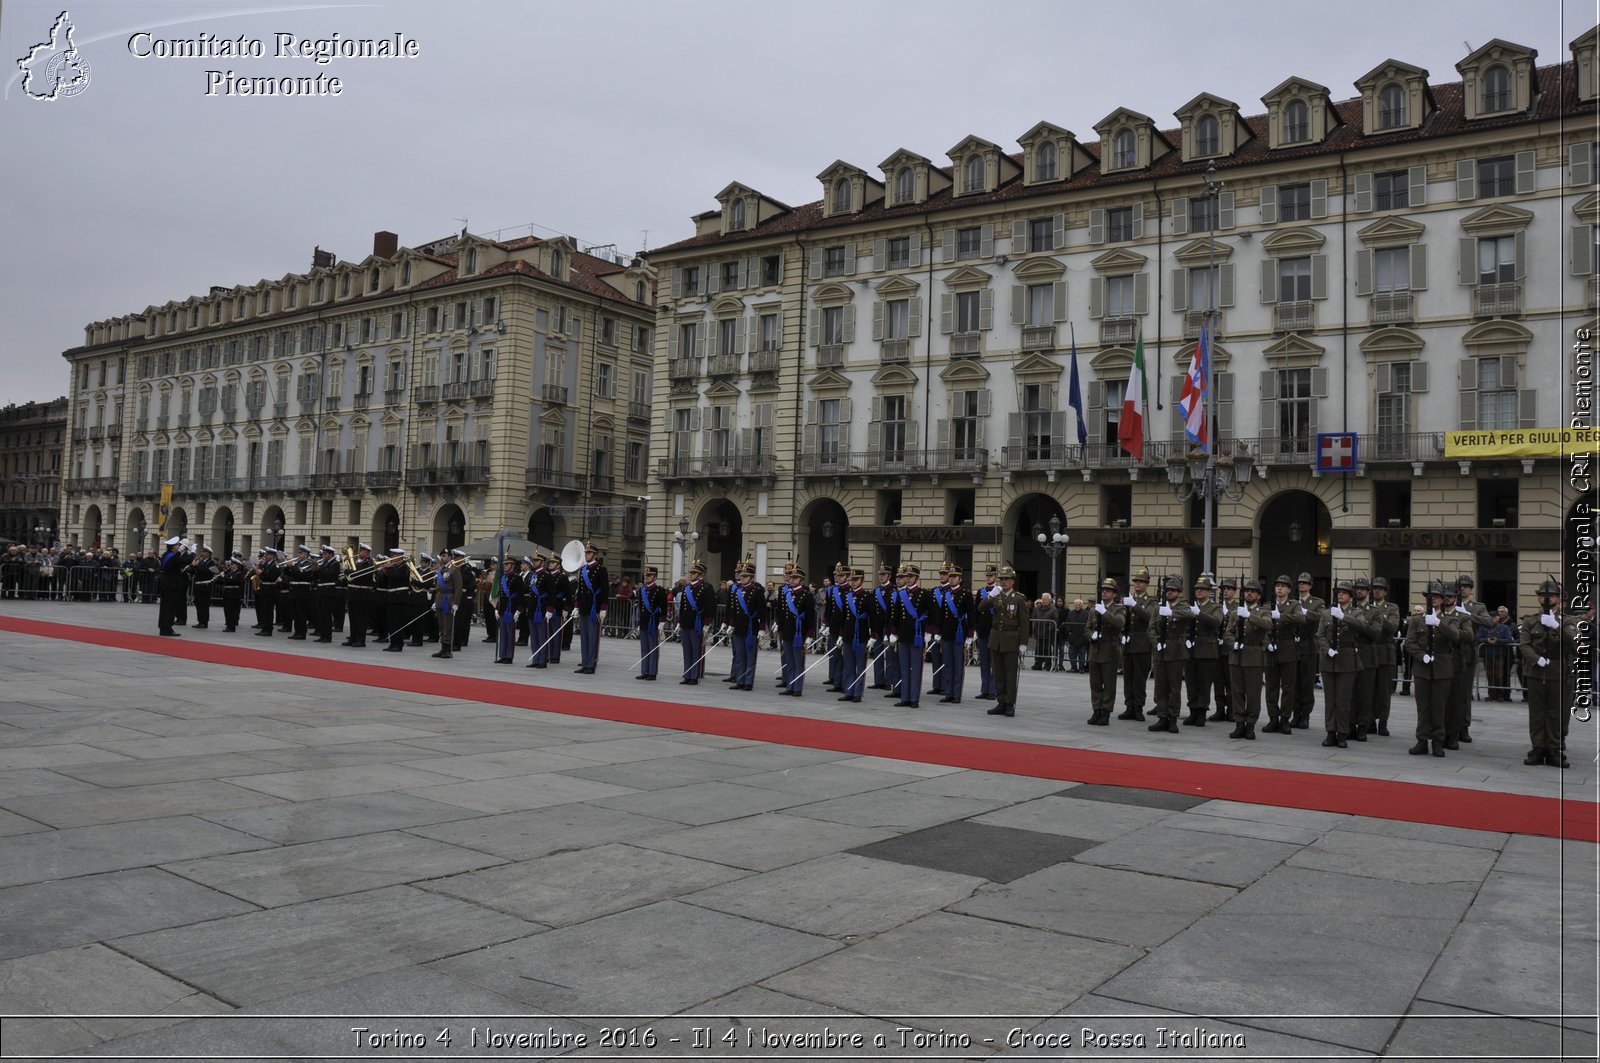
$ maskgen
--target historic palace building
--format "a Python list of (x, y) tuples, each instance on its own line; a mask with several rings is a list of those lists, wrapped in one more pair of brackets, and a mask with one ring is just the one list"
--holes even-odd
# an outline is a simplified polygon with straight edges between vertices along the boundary
[[(660, 488), (650, 506), (650, 557), (705, 556), (714, 577), (752, 556), (769, 576), (792, 556), (817, 580), (840, 559), (874, 570), (880, 562), (957, 560), (971, 573), (1002, 559), (1017, 563), (1020, 590), (1045, 591), (1055, 559), (1036, 539), (1056, 527), (1069, 538), (1057, 586), (1086, 597), (1099, 575), (1199, 573), (1207, 505), (1196, 487), (1212, 483), (1217, 567), (1222, 575), (1312, 571), (1319, 581), (1367, 572), (1387, 575), (1405, 602), (1431, 578), (1475, 573), (1483, 600), (1508, 603), (1561, 564), (1563, 526), (1594, 500), (1546, 432), (1513, 441), (1503, 430), (1568, 428), (1576, 410), (1592, 425), (1592, 375), (1570, 351), (1580, 328), (1595, 324), (1596, 290), (1598, 32), (1573, 40), (1570, 61), (1541, 67), (1533, 50), (1498, 38), (1462, 57), (1450, 82), (1394, 58), (1357, 77), (1352, 99), (1296, 76), (1265, 90), (1258, 114), (1202, 90), (1176, 108), (1174, 129), (1127, 108), (1105, 115), (1086, 138), (1047, 120), (1019, 133), (1016, 152), (976, 134), (960, 138), (939, 161), (900, 147), (872, 168), (840, 159), (819, 172), (821, 199), (795, 208), (736, 181), (724, 186), (689, 238), (649, 253), (660, 273), (652, 449)], [(1215, 476), (1186, 443), (1176, 399), (1203, 326), (1213, 334)], [(1142, 460), (1117, 444), (1125, 391), (1141, 337), (1150, 382)], [(1351, 472), (1318, 471), (1318, 461), (1354, 456)], [(1075, 360), (1082, 416), (1070, 404)], [(1319, 432), (1348, 434), (1319, 450)]]
[(493, 240), (465, 232), (418, 247), (401, 247), (394, 233), (378, 232), (370, 256), (344, 263), (318, 249), (311, 271), (211, 291), (87, 326), (84, 345), (64, 353), (71, 366), (69, 444), (65, 453), (64, 540), (131, 548), (156, 543), (162, 484), (173, 485), (167, 528), (224, 551), (328, 542), (435, 551), (510, 530), (556, 548), (569, 537), (593, 538), (621, 566), (642, 564), (643, 495), (647, 493), (654, 269), (581, 253), (570, 238)]
[(63, 442), (66, 436), (67, 401), (64, 397), (53, 401), (15, 404), (0, 408), (0, 539), (31, 545), (49, 545), (54, 542), (60, 519)]

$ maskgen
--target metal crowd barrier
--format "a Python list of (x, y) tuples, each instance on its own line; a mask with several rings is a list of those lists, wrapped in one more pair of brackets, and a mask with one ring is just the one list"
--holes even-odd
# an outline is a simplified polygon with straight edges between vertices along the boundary
[(1041, 659), (1051, 662), (1051, 670), (1059, 669), (1060, 665), (1057, 653), (1058, 635), (1058, 623), (1052, 619), (1035, 619), (1030, 622), (1030, 633), (1028, 639), (1029, 657), (1022, 663), (1031, 668), (1033, 661)]

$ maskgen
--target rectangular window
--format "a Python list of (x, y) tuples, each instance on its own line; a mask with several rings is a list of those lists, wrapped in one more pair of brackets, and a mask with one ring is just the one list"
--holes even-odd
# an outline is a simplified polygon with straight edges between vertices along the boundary
[(825, 253), (825, 261), (824, 276), (837, 276), (845, 274), (846, 256), (846, 249), (843, 245), (826, 248)]
[(720, 286), (723, 291), (737, 290), (742, 287), (740, 274), (741, 264), (737, 261), (722, 263), (720, 277)]
[(1515, 280), (1515, 237), (1507, 236), (1479, 238), (1478, 243), (1479, 265), (1479, 284), (1509, 283)]
[(613, 398), (614, 380), (614, 368), (610, 363), (596, 363), (596, 391), (599, 398)]
[(1103, 437), (1107, 444), (1115, 447), (1118, 436), (1120, 417), (1123, 408), (1127, 385), (1127, 380), (1107, 380), (1105, 384), (1105, 432)]
[(644, 482), (644, 457), (645, 449), (643, 443), (634, 441), (627, 444), (625, 464), (625, 478), (630, 482)]
[(631, 401), (639, 403), (646, 403), (649, 399), (649, 373), (644, 370), (636, 370), (632, 373), (631, 382)]
[(837, 464), (840, 459), (842, 432), (840, 421), (840, 399), (827, 399), (818, 401), (819, 422), (818, 427), (819, 461), (824, 464)]
[(652, 330), (644, 326), (636, 326), (634, 330), (634, 350), (639, 353), (650, 353), (652, 337)]
[(979, 331), (981, 316), (981, 293), (977, 291), (956, 293), (956, 308), (957, 312), (956, 333), (970, 333)]
[(822, 316), (822, 331), (821, 344), (826, 345), (838, 345), (843, 343), (844, 307), (823, 307)]
[(1478, 198), (1483, 198), (1510, 195), (1515, 192), (1515, 156), (1509, 155), (1478, 160)]
[(1054, 224), (1053, 219), (1047, 217), (1029, 220), (1029, 251), (1048, 251), (1054, 249)]
[(1023, 387), (1023, 414), (1026, 457), (1029, 461), (1048, 460), (1054, 442), (1052, 434), (1051, 386), (1043, 384), (1028, 384)]
[(1278, 297), (1281, 302), (1302, 301), (1311, 299), (1311, 260), (1308, 256), (1278, 260), (1279, 289)]
[(736, 318), (726, 318), (718, 321), (718, 354), (730, 356), (737, 353), (736, 345), (742, 321)]
[(427, 308), (426, 315), (426, 331), (430, 333), (437, 332), (440, 326), (440, 309), (435, 306)]
[(781, 255), (771, 255), (761, 258), (761, 282), (763, 286), (774, 286), (780, 283), (781, 271)]
[(908, 236), (891, 238), (887, 241), (887, 264), (889, 268), (903, 268), (911, 265), (910, 256), (910, 238)]
[(1278, 429), (1281, 448), (1299, 453), (1309, 452), (1311, 448), (1310, 428), (1312, 416), (1311, 368), (1279, 371)]
[(682, 267), (682, 294), (687, 295), (695, 295), (700, 293), (700, 266)]
[(760, 315), (760, 350), (765, 351), (776, 351), (780, 349), (781, 343), (779, 324), (779, 316), (774, 313)]
[(615, 346), (616, 336), (616, 321), (609, 317), (603, 317), (601, 324), (601, 342), (608, 346)]
[(1190, 198), (1190, 233), (1213, 232), (1218, 226), (1217, 197), (1208, 195), (1203, 195)]
[(679, 360), (691, 360), (695, 358), (697, 353), (696, 348), (698, 340), (699, 324), (695, 322), (679, 324), (679, 335), (678, 356)]
[(1501, 372), (1501, 359), (1496, 357), (1477, 359), (1478, 409), (1478, 428), (1484, 430), (1516, 429), (1519, 425), (1518, 414), (1518, 393), (1516, 387), (1506, 387)]
[(1132, 240), (1134, 231), (1134, 216), (1133, 207), (1110, 208), (1107, 212), (1108, 240), (1114, 242)]
[(982, 226), (972, 226), (957, 230), (957, 259), (961, 260), (977, 258), (981, 256), (982, 242)]
[(1216, 308), (1218, 269), (1214, 267), (1206, 268), (1202, 267), (1189, 269), (1190, 281), (1189, 306), (1192, 311), (1202, 311)]
[(710, 427), (711, 457), (725, 464), (733, 455), (734, 423), (734, 407), (730, 405), (719, 405), (711, 408)]
[(909, 337), (909, 299), (896, 299), (887, 302), (884, 320), (884, 338), (888, 340), (905, 339)]
[(905, 459), (907, 438), (907, 400), (904, 395), (884, 396), (881, 402), (883, 420), (879, 428), (881, 456), (884, 463), (903, 463)]
[(1279, 186), (1279, 220), (1284, 222), (1310, 219), (1311, 215), (1311, 183)]
[(1376, 210), (1386, 210), (1407, 208), (1409, 204), (1409, 181), (1408, 172), (1404, 169), (1377, 173), (1374, 178), (1375, 206)]
[(464, 301), (455, 303), (452, 322), (454, 329), (466, 329), (471, 323), (470, 312), (468, 303)]
[(980, 422), (979, 413), (980, 395), (975, 390), (954, 393), (951, 409), (951, 439), (954, 460), (970, 462), (977, 459)]
[(1406, 456), (1404, 436), (1409, 432), (1409, 401), (1411, 366), (1407, 361), (1390, 364), (1390, 390), (1377, 396), (1377, 443), (1380, 457), (1400, 458)]
[(1105, 277), (1105, 287), (1106, 301), (1105, 312), (1108, 317), (1132, 317), (1135, 312), (1135, 277), (1130, 275)]
[(1374, 280), (1374, 291), (1382, 293), (1403, 292), (1410, 290), (1410, 250), (1407, 246), (1400, 248), (1384, 248), (1376, 250), (1374, 254), (1375, 275)]
[(1033, 326), (1052, 324), (1054, 318), (1053, 295), (1053, 284), (1029, 284), (1027, 292), (1026, 325)]

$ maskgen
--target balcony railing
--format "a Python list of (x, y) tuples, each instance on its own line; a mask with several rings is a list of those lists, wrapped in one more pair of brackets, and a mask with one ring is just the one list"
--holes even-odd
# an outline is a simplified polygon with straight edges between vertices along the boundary
[(1214, 313), (1216, 317), (1215, 331), (1216, 335), (1213, 339), (1222, 334), (1223, 319), (1220, 311), (1195, 310), (1185, 312), (1183, 320), (1183, 333), (1184, 339), (1197, 339), (1208, 318)]
[(856, 455), (865, 459), (859, 463), (864, 471), (878, 473), (900, 473), (921, 470), (927, 468), (927, 455), (913, 447), (890, 447), (868, 450), (862, 455)]
[(147, 496), (155, 496), (160, 494), (161, 485), (159, 481), (135, 481), (131, 482), (123, 482), (121, 486), (121, 494), (128, 497)]
[(1600, 305), (1600, 276), (1590, 276), (1585, 283), (1585, 308), (1593, 309)]
[(155, 427), (156, 431), (161, 431), (165, 430), (169, 427), (170, 421), (169, 415), (162, 414), (155, 417)]
[(847, 474), (853, 471), (860, 472), (865, 454), (841, 449), (830, 449), (812, 452), (804, 452), (798, 455), (798, 469), (801, 474)]
[(951, 357), (977, 357), (982, 351), (982, 334), (978, 332), (953, 333), (951, 341)]
[(122, 428), (120, 423), (113, 423), (105, 426), (105, 434), (108, 439), (115, 439), (120, 437), (122, 433)]
[(432, 466), (427, 465), (408, 470), (407, 477), (408, 487), (463, 485), (480, 485), (489, 483), (488, 466), (480, 465), (451, 463)]
[(413, 395), (414, 400), (418, 405), (434, 403), (438, 401), (440, 389), (438, 385), (428, 385), (415, 388)]
[(118, 480), (114, 477), (91, 477), (74, 479), (67, 482), (67, 489), (69, 493), (107, 493), (118, 489)]
[(236, 403), (222, 403), (219, 408), (223, 417), (230, 420), (236, 416), (238, 407)]
[(273, 403), (274, 418), (283, 418), (287, 416), (288, 410), (288, 405), (287, 401), (277, 401)]
[(177, 427), (180, 429), (187, 429), (191, 424), (191, 415), (187, 413), (182, 413), (177, 416)]
[(1134, 317), (1109, 317), (1101, 320), (1100, 331), (1101, 346), (1127, 345), (1135, 342), (1137, 323)]
[(1369, 312), (1369, 323), (1375, 325), (1408, 324), (1414, 320), (1413, 297), (1411, 291), (1375, 293), (1372, 297)]
[(104, 436), (104, 430), (103, 426), (96, 426), (88, 429), (88, 439), (91, 441), (100, 441)]
[(457, 401), (465, 399), (468, 394), (468, 381), (458, 381), (445, 384), (441, 386), (441, 398), (445, 401)]
[(371, 397), (371, 392), (359, 392), (354, 395), (352, 407), (355, 410), (365, 410), (369, 408)]
[(630, 401), (628, 405), (628, 417), (634, 420), (649, 421), (650, 417), (650, 406), (647, 402)]
[(493, 398), (495, 382), (493, 378), (483, 378), (476, 380), (470, 381), (468, 385), (468, 396), (475, 399)]
[(562, 385), (546, 384), (543, 389), (543, 398), (546, 403), (563, 405), (567, 404), (569, 392), (568, 388)]
[(670, 380), (694, 380), (698, 378), (698, 360), (693, 358), (680, 358), (669, 363), (668, 375)]
[(578, 477), (574, 473), (537, 467), (525, 468), (525, 488), (548, 488), (575, 491), (580, 489)]
[(1477, 317), (1519, 316), (1522, 312), (1522, 284), (1511, 282), (1495, 284), (1480, 284), (1475, 286), (1473, 294), (1473, 313)]
[(1420, 433), (1374, 433), (1365, 435), (1361, 441), (1363, 462), (1398, 462), (1439, 461), (1444, 459), (1444, 432), (1424, 432)]
[(614, 491), (616, 479), (614, 475), (596, 473), (590, 475), (590, 489), (598, 492), (610, 493)]
[(719, 354), (711, 357), (709, 361), (709, 375), (714, 378), (721, 377), (731, 377), (739, 375), (739, 368), (740, 356), (736, 354)]
[(1309, 331), (1314, 328), (1314, 303), (1307, 300), (1298, 300), (1277, 303), (1273, 306), (1274, 332), (1287, 333)]
[(399, 484), (401, 476), (400, 470), (378, 470), (365, 473), (365, 486), (369, 489), (393, 488)]
[(831, 344), (824, 343), (817, 347), (816, 363), (818, 367), (840, 367), (844, 365), (844, 345), (835, 343)]
[(1057, 329), (1054, 324), (1025, 326), (1022, 330), (1022, 338), (1021, 349), (1025, 351), (1042, 351), (1053, 350), (1056, 346)]
[(771, 455), (748, 455), (735, 454), (697, 458), (683, 456), (659, 459), (657, 474), (663, 480), (677, 479), (767, 477), (774, 474), (774, 461)]
[(910, 340), (905, 338), (881, 340), (880, 351), (880, 361), (884, 364), (899, 364), (908, 363), (910, 359)]
[(330, 395), (323, 398), (323, 408), (324, 412), (336, 412), (340, 410), (342, 403), (342, 399), (338, 396), (332, 396)]
[(309, 486), (315, 490), (333, 490), (339, 487), (341, 474), (337, 472), (319, 472), (311, 475)]
[(367, 474), (363, 472), (342, 472), (337, 475), (337, 487), (342, 490), (359, 490), (364, 486)]
[(776, 372), (780, 367), (780, 351), (773, 349), (752, 352), (749, 356), (750, 371), (754, 373), (767, 372)]
[(385, 404), (390, 406), (399, 405), (403, 402), (404, 388), (391, 388), (384, 391), (384, 398)]
[(989, 454), (987, 449), (971, 447), (952, 448), (927, 451), (925, 464), (931, 471), (954, 472), (983, 472), (988, 468)]

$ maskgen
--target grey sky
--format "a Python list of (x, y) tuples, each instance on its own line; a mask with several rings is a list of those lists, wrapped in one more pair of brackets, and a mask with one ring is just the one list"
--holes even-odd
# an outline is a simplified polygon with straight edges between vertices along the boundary
[[(357, 260), (370, 252), (372, 231), (389, 228), (411, 245), (469, 226), (477, 233), (569, 232), (585, 245), (614, 244), (624, 253), (690, 236), (689, 215), (714, 207), (713, 195), (735, 178), (791, 205), (820, 197), (815, 175), (838, 157), (871, 169), (901, 146), (946, 163), (943, 152), (971, 132), (1015, 150), (1014, 138), (1045, 118), (1093, 140), (1093, 123), (1123, 105), (1173, 127), (1172, 111), (1207, 90), (1260, 114), (1261, 95), (1292, 74), (1328, 85), (1339, 100), (1356, 94), (1351, 82), (1389, 56), (1427, 68), (1436, 82), (1457, 80), (1454, 63), (1494, 36), (1537, 48), (1542, 65), (1569, 59), (1566, 43), (1597, 21), (1597, 0), (1492, 0), (1098, 4), (1012, 0), (979, 22), (970, 3), (815, 2), (792, 5), (692, 2), (557, 3), (504, 0), (308, 5), (80, 2), (68, 6), (92, 81), (79, 96), (40, 103), (20, 91), (15, 61), (47, 36), (64, 1), (5, 0), (0, 26), (6, 97), (0, 104), (0, 156), (6, 160), (0, 235), (11, 250), (0, 269), (0, 404), (62, 395), (68, 380), (61, 350), (80, 344), (84, 324), (207, 290), (308, 269), (314, 244)], [(273, 59), (274, 33), (415, 38), (418, 59)], [(339, 76), (344, 88), (338, 98), (207, 97), (207, 69), (247, 76)], [(245, 35), (265, 41), (267, 58), (134, 58), (127, 38), (143, 29), (159, 38)]]

